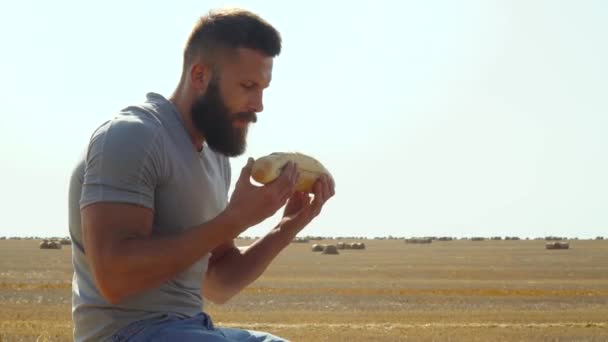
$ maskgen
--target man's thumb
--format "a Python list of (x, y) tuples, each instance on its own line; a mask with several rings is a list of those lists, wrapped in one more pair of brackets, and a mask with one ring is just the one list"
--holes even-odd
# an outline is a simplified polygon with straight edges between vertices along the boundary
[(242, 168), (240, 178), (242, 180), (249, 180), (249, 178), (251, 175), (252, 168), (254, 163), (254, 159), (251, 157), (249, 157), (245, 166)]

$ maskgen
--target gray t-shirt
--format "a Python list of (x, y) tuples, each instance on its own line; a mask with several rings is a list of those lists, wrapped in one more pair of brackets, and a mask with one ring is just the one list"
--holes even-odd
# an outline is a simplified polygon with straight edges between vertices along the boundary
[(213, 151), (205, 144), (201, 153), (193, 145), (175, 106), (159, 94), (149, 93), (144, 104), (125, 108), (114, 118), (101, 125), (93, 134), (86, 150), (74, 168), (70, 182), (69, 197), (69, 227), (73, 245), (72, 259), (74, 270), (72, 289), (74, 332), (74, 341), (107, 340), (119, 329), (135, 321), (159, 317), (167, 312), (185, 316), (194, 316), (203, 310), (202, 283), (208, 265), (209, 255), (205, 256), (183, 272), (160, 286), (130, 297), (115, 306), (104, 299), (97, 287), (85, 255), (82, 239), (80, 209), (97, 202), (117, 202), (137, 204), (154, 210), (153, 236), (170, 235), (203, 223), (218, 215), (227, 204), (230, 181), (230, 165), (227, 157)]

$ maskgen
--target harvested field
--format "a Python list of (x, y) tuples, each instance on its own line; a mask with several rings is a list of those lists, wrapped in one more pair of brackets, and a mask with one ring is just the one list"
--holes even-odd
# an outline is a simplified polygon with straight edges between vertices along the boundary
[[(545, 240), (523, 240), (449, 241), (424, 245), (405, 244), (403, 240), (365, 240), (366, 250), (341, 250), (339, 255), (330, 256), (311, 252), (311, 243), (292, 243), (260, 279), (224, 306), (208, 305), (207, 310), (218, 325), (265, 330), (295, 341), (608, 341), (608, 240), (579, 240), (570, 242), (570, 249), (557, 252), (545, 249)], [(69, 245), (59, 250), (39, 249), (39, 240), (1, 240), (0, 245), (0, 341), (67, 341), (71, 339), (70, 294), (72, 272)], [(318, 244), (337, 244), (337, 240), (321, 240)], [(252, 241), (239, 241), (241, 245)]]

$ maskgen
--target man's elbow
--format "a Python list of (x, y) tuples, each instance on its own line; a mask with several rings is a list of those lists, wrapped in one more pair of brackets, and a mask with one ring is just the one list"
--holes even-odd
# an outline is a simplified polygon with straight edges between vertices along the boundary
[(214, 290), (208, 290), (204, 291), (204, 297), (213, 303), (217, 305), (221, 305), (225, 304), (237, 294), (238, 294), (239, 290), (235, 288), (236, 289), (230, 289), (224, 286), (221, 290), (218, 289)]
[(116, 305), (122, 302), (126, 296), (126, 295), (122, 293), (117, 289), (113, 288), (110, 286), (104, 286), (98, 283), (98, 287), (101, 294), (107, 302), (113, 305)]
[(121, 302), (128, 296), (127, 289), (120, 285), (125, 282), (121, 282), (119, 277), (109, 272), (100, 272), (95, 274), (95, 282), (96, 286), (100, 293), (106, 301), (113, 305), (119, 304)]
[(228, 296), (207, 296), (206, 298), (212, 302), (213, 304), (220, 305), (226, 304), (232, 297)]

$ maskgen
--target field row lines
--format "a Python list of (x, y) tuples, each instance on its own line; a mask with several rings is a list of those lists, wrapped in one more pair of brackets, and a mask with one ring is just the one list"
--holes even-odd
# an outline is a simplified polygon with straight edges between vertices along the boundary
[[(273, 329), (325, 329), (334, 330), (338, 329), (355, 330), (380, 330), (403, 329), (449, 329), (454, 328), (475, 329), (488, 329), (492, 328), (505, 329), (514, 329), (534, 328), (539, 329), (562, 328), (593, 328), (608, 329), (608, 321), (603, 322), (556, 322), (534, 323), (476, 322), (448, 323), (372, 323), (361, 324), (357, 322), (347, 323), (249, 323), (227, 322), (215, 322), (216, 327), (227, 327), (256, 330)], [(0, 330), (38, 329), (41, 326), (47, 329), (51, 327), (63, 330), (71, 329), (71, 322), (59, 322), (32, 320), (33, 321), (17, 321), (7, 320), (0, 322)]]
[(295, 323), (291, 324), (273, 323), (224, 323), (218, 322), (217, 326), (231, 327), (247, 329), (262, 329), (266, 328), (281, 329), (302, 329), (317, 328), (340, 329), (391, 329), (436, 328), (608, 328), (608, 322), (564, 322), (542, 323), (501, 323), (493, 322), (473, 323), (469, 322), (465, 323), (415, 323), (411, 324), (405, 323), (369, 323), (365, 324), (357, 323)]
[[(576, 288), (556, 289), (522, 288), (509, 289), (505, 288), (441, 288), (430, 289), (396, 288), (391, 289), (377, 288), (320, 288), (316, 287), (310, 288), (253, 287), (244, 289), (243, 293), (250, 295), (311, 295), (376, 296), (462, 296), (507, 297), (511, 296), (528, 297), (608, 297), (608, 289), (594, 289)], [(0, 290), (34, 291), (39, 290), (50, 290), (71, 289), (72, 284), (67, 282), (61, 283), (36, 283), (14, 282), (0, 282)]]

